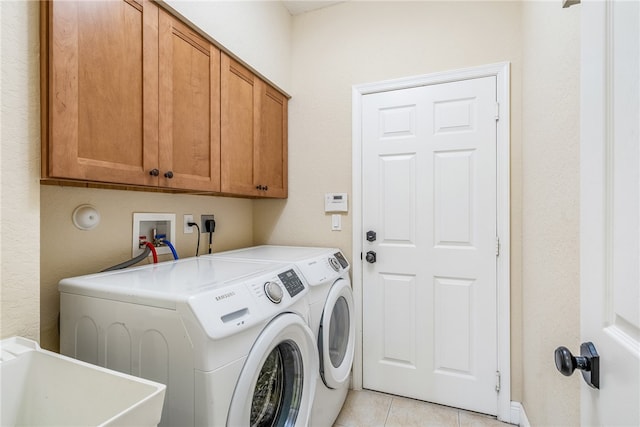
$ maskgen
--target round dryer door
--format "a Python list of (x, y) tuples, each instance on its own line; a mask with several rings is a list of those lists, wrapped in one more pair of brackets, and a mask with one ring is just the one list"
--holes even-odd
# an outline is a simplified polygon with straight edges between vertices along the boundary
[(320, 370), (323, 381), (330, 388), (339, 388), (348, 381), (354, 357), (355, 341), (355, 321), (353, 295), (351, 287), (350, 279), (338, 279), (332, 286), (328, 294), (324, 308), (320, 325), (319, 336)]
[(300, 316), (292, 313), (285, 313), (279, 315), (270, 322), (260, 334), (252, 347), (243, 367), (235, 389), (229, 410), (227, 425), (234, 426), (269, 427), (274, 426), (307, 426), (315, 391), (318, 365), (318, 359), (312, 332)]

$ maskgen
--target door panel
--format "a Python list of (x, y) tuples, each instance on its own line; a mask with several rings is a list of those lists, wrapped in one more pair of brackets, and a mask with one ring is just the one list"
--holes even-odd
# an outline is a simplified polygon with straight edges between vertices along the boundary
[(406, 190), (416, 188), (416, 156), (412, 154), (407, 155), (401, 154), (399, 155), (385, 155), (379, 157), (380, 185), (380, 204), (383, 210), (381, 214), (382, 227), (379, 229), (383, 231), (380, 235), (384, 245), (415, 245), (416, 240), (415, 207), (415, 192)]
[(63, 1), (49, 3), (50, 23), (49, 46), (50, 63), (49, 110), (49, 131), (50, 145), (48, 175), (52, 177), (135, 184), (157, 185), (157, 178), (149, 175), (149, 171), (157, 166), (157, 134), (158, 82), (157, 78), (158, 36), (158, 8), (148, 1), (72, 2)]
[(583, 39), (581, 78), (581, 338), (594, 344), (600, 356), (600, 390), (592, 389), (581, 382), (581, 425), (640, 425), (640, 297), (640, 52), (640, 3), (610, 0), (606, 1), (585, 1), (582, 5)]
[[(159, 137), (160, 149), (159, 156), (160, 186), (186, 189), (212, 191), (220, 191), (220, 63), (220, 52), (213, 45), (196, 34), (186, 26), (165, 12), (160, 12), (160, 19), (160, 133)], [(170, 171), (174, 175), (168, 179), (164, 174)]]
[(476, 79), (372, 94), (363, 96), (363, 226), (365, 230), (375, 230), (380, 238), (374, 243), (364, 242), (364, 248), (377, 252), (377, 262), (363, 266), (363, 383), (364, 387), (491, 414), (497, 413), (496, 375), (497, 359), (496, 323), (496, 80), (494, 76)]
[(258, 137), (254, 117), (254, 113), (259, 102), (258, 80), (253, 73), (226, 55), (222, 53), (221, 64), (221, 187), (222, 192), (250, 195), (257, 195), (254, 171), (255, 156), (254, 142)]
[(260, 137), (256, 145), (256, 154), (255, 175), (260, 185), (268, 187), (266, 191), (262, 192), (260, 196), (286, 198), (288, 191), (288, 152), (287, 148), (288, 128), (287, 114), (288, 107), (286, 97), (269, 87), (266, 83), (259, 81), (260, 99), (259, 117)]

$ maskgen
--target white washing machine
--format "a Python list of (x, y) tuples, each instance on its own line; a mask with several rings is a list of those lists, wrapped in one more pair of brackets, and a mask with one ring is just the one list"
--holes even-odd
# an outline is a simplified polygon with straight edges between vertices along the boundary
[(350, 374), (354, 356), (355, 342), (355, 316), (352, 290), (349, 275), (350, 265), (340, 250), (333, 248), (301, 247), (265, 245), (214, 254), (213, 258), (232, 259), (257, 260), (295, 263), (310, 286), (309, 298), (312, 330), (316, 338), (320, 363), (318, 372), (319, 376), (316, 388), (316, 395), (313, 405), (310, 424), (313, 427), (332, 426), (344, 403), (349, 385)]
[(167, 384), (164, 408), (160, 426), (308, 426), (316, 386), (318, 363), (315, 339), (309, 325), (308, 285), (296, 266), (286, 263), (228, 260), (205, 257), (197, 257), (117, 271), (64, 279), (59, 284), (61, 307), (61, 353), (91, 363)]

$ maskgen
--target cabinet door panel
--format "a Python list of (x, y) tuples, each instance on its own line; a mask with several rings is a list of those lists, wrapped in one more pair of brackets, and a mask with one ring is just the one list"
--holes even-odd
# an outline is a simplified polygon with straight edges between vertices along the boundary
[(256, 160), (255, 165), (256, 175), (263, 186), (269, 187), (260, 195), (268, 197), (283, 198), (287, 197), (288, 168), (287, 135), (287, 98), (264, 83), (260, 81), (260, 106), (259, 111), (260, 137), (256, 145)]
[(255, 125), (254, 114), (259, 95), (256, 86), (258, 79), (247, 69), (226, 55), (222, 53), (221, 65), (221, 192), (245, 195), (257, 195), (254, 173), (254, 141), (256, 137), (257, 128)]
[[(220, 191), (220, 52), (210, 43), (168, 14), (160, 12), (160, 68), (160, 153), (160, 186), (197, 190)], [(171, 179), (165, 178), (164, 174), (171, 171), (173, 175)]]
[(158, 180), (147, 173), (157, 165), (157, 7), (147, 1), (71, 2), (64, 1), (49, 3), (50, 20), (49, 51), (50, 58), (49, 117), (49, 144), (48, 175), (52, 177), (135, 184), (155, 185)]

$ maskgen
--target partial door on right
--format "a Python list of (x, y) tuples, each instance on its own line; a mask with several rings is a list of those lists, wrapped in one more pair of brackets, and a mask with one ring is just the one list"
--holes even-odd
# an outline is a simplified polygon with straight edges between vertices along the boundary
[[(582, 1), (581, 127), (581, 254), (581, 341), (593, 343), (599, 354), (599, 389), (591, 388), (580, 380), (581, 394), (581, 425), (640, 426), (640, 4), (636, 1)], [(579, 355), (579, 347), (569, 349)]]
[(377, 234), (363, 243), (363, 330), (363, 387), (418, 399), (495, 415), (497, 411), (496, 214), (496, 77), (479, 78), (365, 95), (362, 103), (363, 239), (370, 230)]

